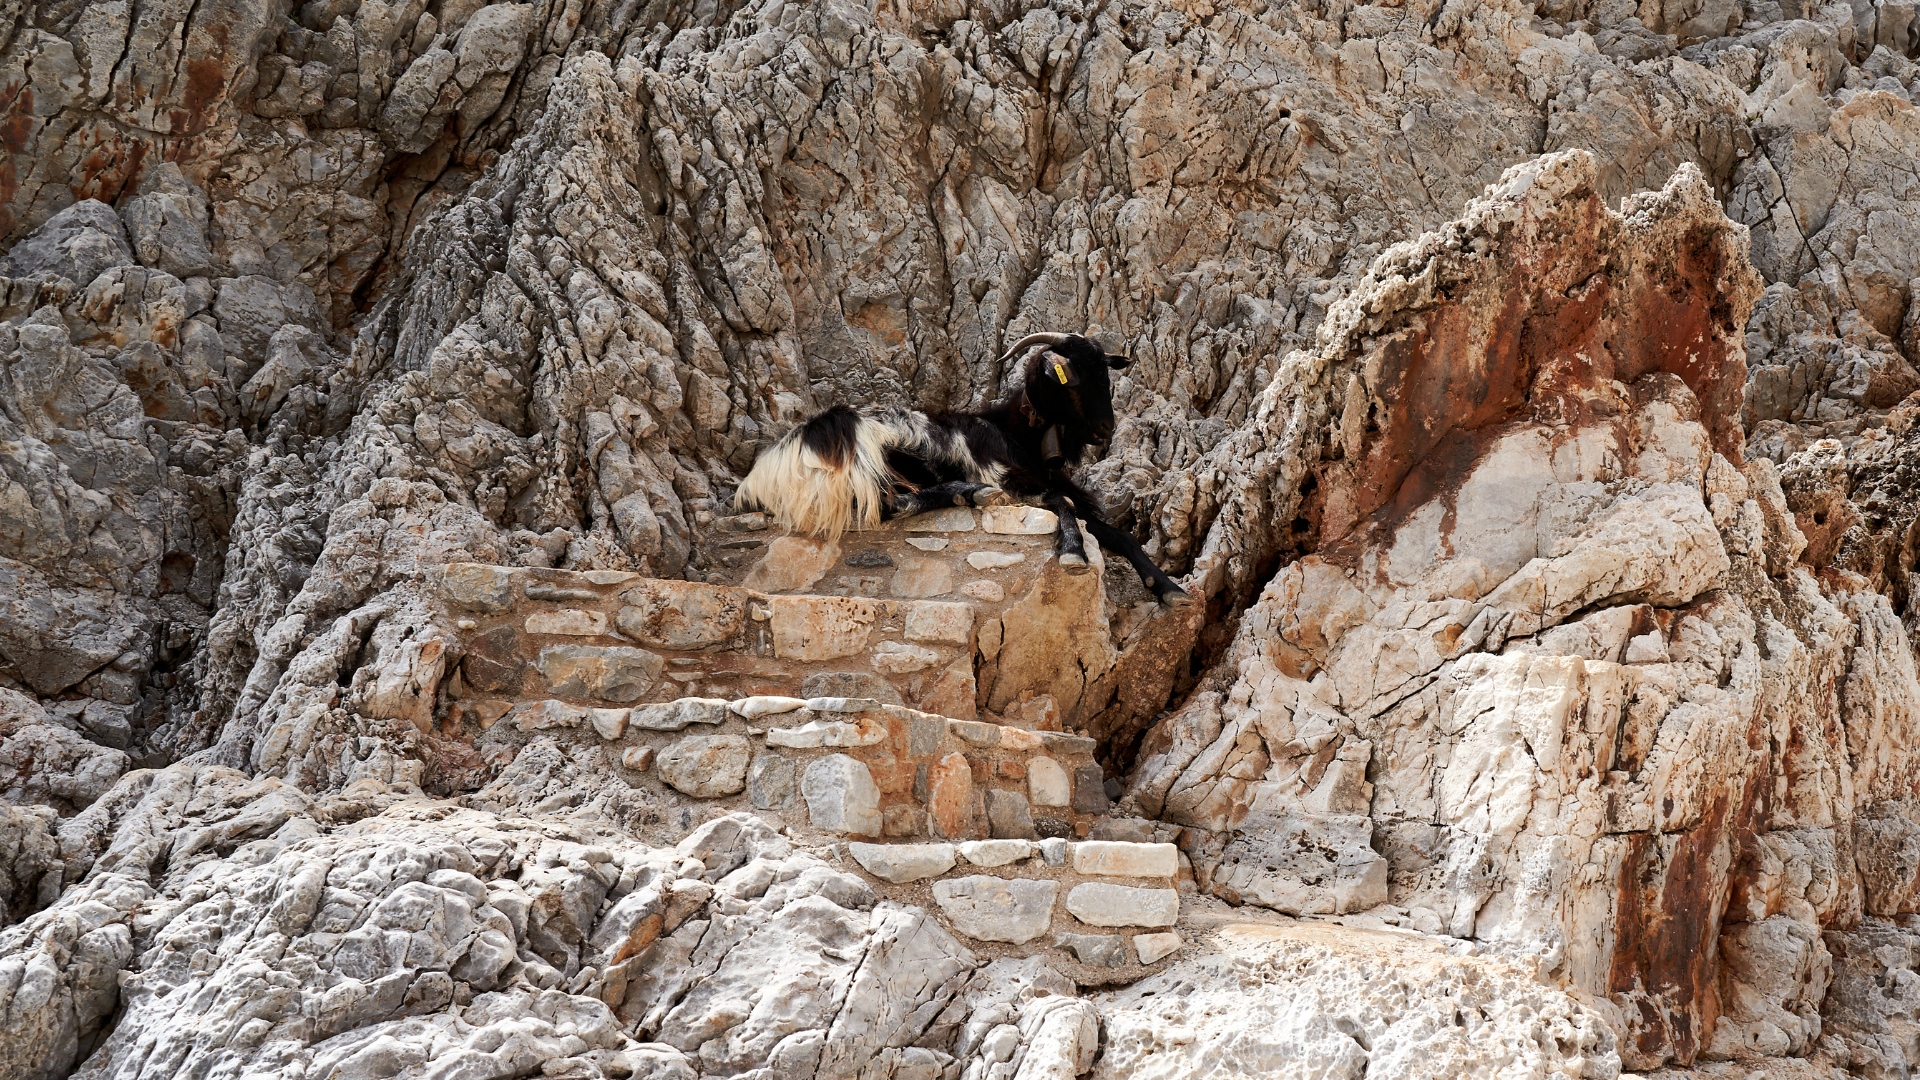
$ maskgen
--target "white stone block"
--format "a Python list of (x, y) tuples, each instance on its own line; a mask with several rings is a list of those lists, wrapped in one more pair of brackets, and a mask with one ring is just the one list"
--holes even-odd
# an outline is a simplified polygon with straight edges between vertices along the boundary
[(882, 831), (882, 816), (880, 810), (880, 793), (865, 764), (845, 755), (833, 754), (814, 761), (801, 776), (801, 791), (813, 827), (823, 831), (844, 834), (879, 836)]
[(939, 654), (923, 646), (887, 641), (879, 644), (872, 650), (870, 662), (876, 670), (896, 675), (922, 670), (939, 662)]
[(1024, 839), (990, 839), (964, 842), (958, 845), (960, 853), (970, 864), (983, 867), (998, 867), (1030, 858), (1034, 853), (1035, 848), (1032, 842)]
[(849, 853), (860, 866), (875, 876), (895, 884), (903, 884), (943, 874), (952, 869), (956, 863), (953, 845), (944, 843), (922, 844), (873, 844), (854, 842), (848, 845)]
[(605, 612), (583, 609), (563, 609), (555, 611), (536, 612), (526, 616), (525, 630), (531, 634), (567, 636), (603, 636), (609, 633), (609, 621)]
[(1014, 565), (1024, 561), (1026, 557), (1024, 553), (1012, 553), (993, 551), (976, 551), (967, 556), (967, 563), (977, 570), (998, 569)]
[(966, 532), (975, 529), (976, 521), (973, 510), (961, 507), (950, 507), (918, 515), (906, 520), (905, 529), (909, 531), (928, 532)]
[(1023, 505), (991, 507), (983, 511), (981, 517), (981, 528), (988, 533), (1016, 535), (1047, 535), (1058, 529), (1058, 516), (1045, 508)]
[(1055, 759), (1048, 757), (1035, 757), (1027, 761), (1029, 796), (1033, 805), (1047, 807), (1063, 807), (1068, 805), (1071, 799), (1071, 779), (1065, 768)]
[(1150, 927), (1171, 926), (1178, 920), (1179, 895), (1174, 889), (1150, 889), (1102, 883), (1084, 883), (1074, 887), (1067, 897), (1067, 909), (1076, 918), (1089, 925), (1107, 927), (1141, 926)]
[(765, 716), (791, 712), (806, 706), (806, 699), (766, 695), (759, 695), (739, 699), (729, 703), (729, 710), (750, 721)]
[(1141, 843), (1118, 841), (1085, 841), (1073, 845), (1072, 864), (1075, 872), (1086, 875), (1169, 878), (1178, 872), (1178, 849), (1173, 843)]
[(1136, 935), (1132, 940), (1141, 964), (1150, 965), (1170, 955), (1180, 949), (1184, 943), (1177, 931)]
[(904, 622), (904, 636), (911, 641), (965, 645), (971, 642), (974, 615), (973, 606), (965, 603), (933, 601), (919, 601), (910, 605)]
[(963, 934), (982, 940), (1021, 944), (1044, 935), (1049, 929), (1058, 883), (1046, 880), (1012, 879), (979, 875), (936, 882), (932, 887), (933, 898), (956, 930)]
[(883, 724), (870, 720), (863, 719), (856, 723), (836, 721), (813, 721), (796, 728), (775, 728), (767, 731), (765, 738), (769, 746), (794, 748), (847, 747), (870, 745), (885, 741), (889, 732)]

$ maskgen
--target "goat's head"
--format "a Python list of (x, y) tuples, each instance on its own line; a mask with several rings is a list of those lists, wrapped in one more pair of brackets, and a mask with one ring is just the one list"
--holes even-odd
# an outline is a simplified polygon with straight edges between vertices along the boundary
[(1001, 358), (1002, 364), (1032, 349), (1021, 376), (1028, 400), (1037, 416), (1062, 429), (1063, 437), (1076, 444), (1105, 444), (1112, 434), (1114, 422), (1109, 371), (1124, 369), (1131, 363), (1126, 357), (1106, 353), (1098, 343), (1080, 334), (1033, 333), (1016, 342)]

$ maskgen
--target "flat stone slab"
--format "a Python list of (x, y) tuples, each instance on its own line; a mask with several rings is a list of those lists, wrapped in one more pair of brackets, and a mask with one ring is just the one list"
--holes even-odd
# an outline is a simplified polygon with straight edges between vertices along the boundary
[(525, 630), (531, 634), (562, 636), (606, 636), (609, 632), (609, 620), (604, 612), (585, 609), (562, 609), (554, 611), (536, 612), (528, 615), (525, 620)]
[(1029, 797), (1033, 805), (1045, 807), (1066, 807), (1071, 800), (1072, 782), (1064, 767), (1056, 760), (1050, 757), (1035, 757), (1027, 761)]
[(1057, 515), (1045, 508), (1025, 505), (990, 507), (981, 513), (981, 527), (985, 532), (1012, 535), (1045, 535), (1055, 531), (1059, 524)]
[(997, 569), (1015, 565), (1024, 561), (1026, 557), (1024, 553), (1013, 553), (990, 551), (978, 551), (968, 554), (966, 562), (976, 570)]
[(659, 655), (641, 649), (617, 646), (556, 645), (541, 649), (536, 665), (555, 693), (566, 696), (595, 698), (615, 702), (631, 702), (641, 697), (660, 678), (665, 661)]
[(712, 798), (735, 794), (744, 789), (752, 747), (745, 736), (734, 734), (686, 736), (658, 753), (656, 771), (663, 781), (682, 793), (699, 798)]
[(1178, 873), (1178, 848), (1172, 843), (1138, 843), (1119, 841), (1084, 841), (1073, 846), (1072, 865), (1077, 873), (1093, 876), (1120, 876), (1170, 878)]
[(859, 865), (873, 875), (894, 884), (902, 884), (944, 874), (956, 865), (954, 845), (948, 844), (872, 844), (853, 842), (848, 845), (849, 852)]
[(1059, 935), (1057, 943), (1073, 952), (1080, 963), (1090, 966), (1107, 967), (1121, 967), (1126, 961), (1125, 938), (1120, 935), (1092, 935), (1067, 933)]
[(809, 818), (814, 827), (828, 832), (873, 836), (882, 835), (883, 818), (880, 809), (880, 793), (866, 765), (846, 755), (832, 754), (812, 762), (801, 776), (801, 794), (808, 807)]
[(442, 586), (447, 595), (455, 602), (471, 609), (487, 612), (503, 610), (511, 604), (511, 571), (505, 567), (476, 563), (449, 563), (442, 570)]
[(728, 704), (728, 708), (737, 715), (749, 720), (757, 719), (764, 716), (790, 712), (806, 707), (808, 701), (800, 698), (762, 695), (738, 699)]
[(718, 699), (682, 698), (665, 703), (636, 706), (628, 711), (628, 726), (644, 730), (663, 731), (678, 731), (693, 723), (716, 724), (724, 722), (730, 715), (728, 703)]
[(961, 855), (971, 864), (982, 867), (998, 867), (1032, 857), (1036, 849), (1030, 841), (1022, 839), (991, 839), (965, 842), (958, 845)]
[(1174, 925), (1178, 918), (1179, 900), (1177, 891), (1170, 889), (1151, 889), (1102, 883), (1084, 883), (1074, 887), (1067, 897), (1067, 909), (1075, 918), (1088, 925), (1106, 927), (1123, 927), (1130, 926), (1157, 927)]
[(973, 510), (961, 507), (950, 507), (922, 514), (906, 519), (904, 527), (908, 532), (966, 532), (975, 530), (976, 520)]
[(1141, 964), (1152, 964), (1179, 950), (1185, 944), (1177, 932), (1166, 932), (1162, 933), (1138, 934), (1132, 940)]
[(1050, 926), (1058, 883), (1046, 880), (1010, 879), (984, 875), (938, 881), (931, 887), (934, 899), (955, 929), (963, 934), (980, 940), (1022, 944), (1044, 935)]
[(836, 721), (812, 721), (795, 728), (774, 728), (767, 731), (765, 738), (769, 746), (794, 748), (849, 747), (870, 745), (885, 741), (888, 737), (888, 729), (881, 723), (867, 718), (855, 723)]

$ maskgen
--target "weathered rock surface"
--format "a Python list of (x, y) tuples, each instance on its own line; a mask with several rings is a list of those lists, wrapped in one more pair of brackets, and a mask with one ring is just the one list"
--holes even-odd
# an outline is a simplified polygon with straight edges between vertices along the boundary
[[(0, 1072), (24, 1076), (417, 1074), (1061, 1078), (1100, 1071), (1172, 1078), (1202, 1071), (1589, 1075), (1737, 1057), (1896, 1076), (1915, 1066), (1911, 916), (1920, 912), (1916, 560), (1920, 283), (1920, 25), (1910, 4), (1612, 3), (929, 2), (128, 4), (83, 0), (10, 11), (0, 46), (0, 862)], [(1088, 329), (1127, 353), (1112, 445), (1078, 477), (1202, 602), (1160, 612), (1113, 558), (1070, 576), (1047, 557), (1045, 509), (952, 510), (901, 524), (898, 541), (780, 539), (726, 501), (760, 446), (825, 404), (965, 408), (1003, 390), (1002, 345), (1034, 329)], [(1198, 922), (1223, 902), (1401, 931), (1376, 957), (1314, 932), (1268, 940)], [(1070, 899), (1127, 887), (1177, 899), (1178, 935), (1096, 933)], [(1142, 977), (1134, 957), (1194, 993), (1086, 998), (1077, 986)]]

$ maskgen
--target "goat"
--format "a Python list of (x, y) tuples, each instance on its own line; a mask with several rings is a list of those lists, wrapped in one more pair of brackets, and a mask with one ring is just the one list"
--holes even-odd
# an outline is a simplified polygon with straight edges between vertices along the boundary
[(1107, 523), (1097, 502), (1068, 476), (1088, 447), (1107, 443), (1114, 426), (1109, 371), (1127, 368), (1130, 362), (1080, 334), (1032, 333), (1018, 341), (999, 359), (1003, 365), (1026, 351), (1022, 387), (980, 412), (929, 413), (892, 409), (864, 415), (843, 405), (832, 407), (785, 434), (760, 456), (735, 493), (735, 511), (763, 510), (789, 532), (828, 536), (943, 507), (1005, 505), (1016, 496), (1035, 498), (1058, 516), (1057, 558), (1068, 573), (1086, 573), (1088, 564), (1077, 519), (1083, 519), (1097, 542), (1124, 555), (1163, 605), (1188, 604), (1188, 594), (1151, 561), (1135, 537)]

